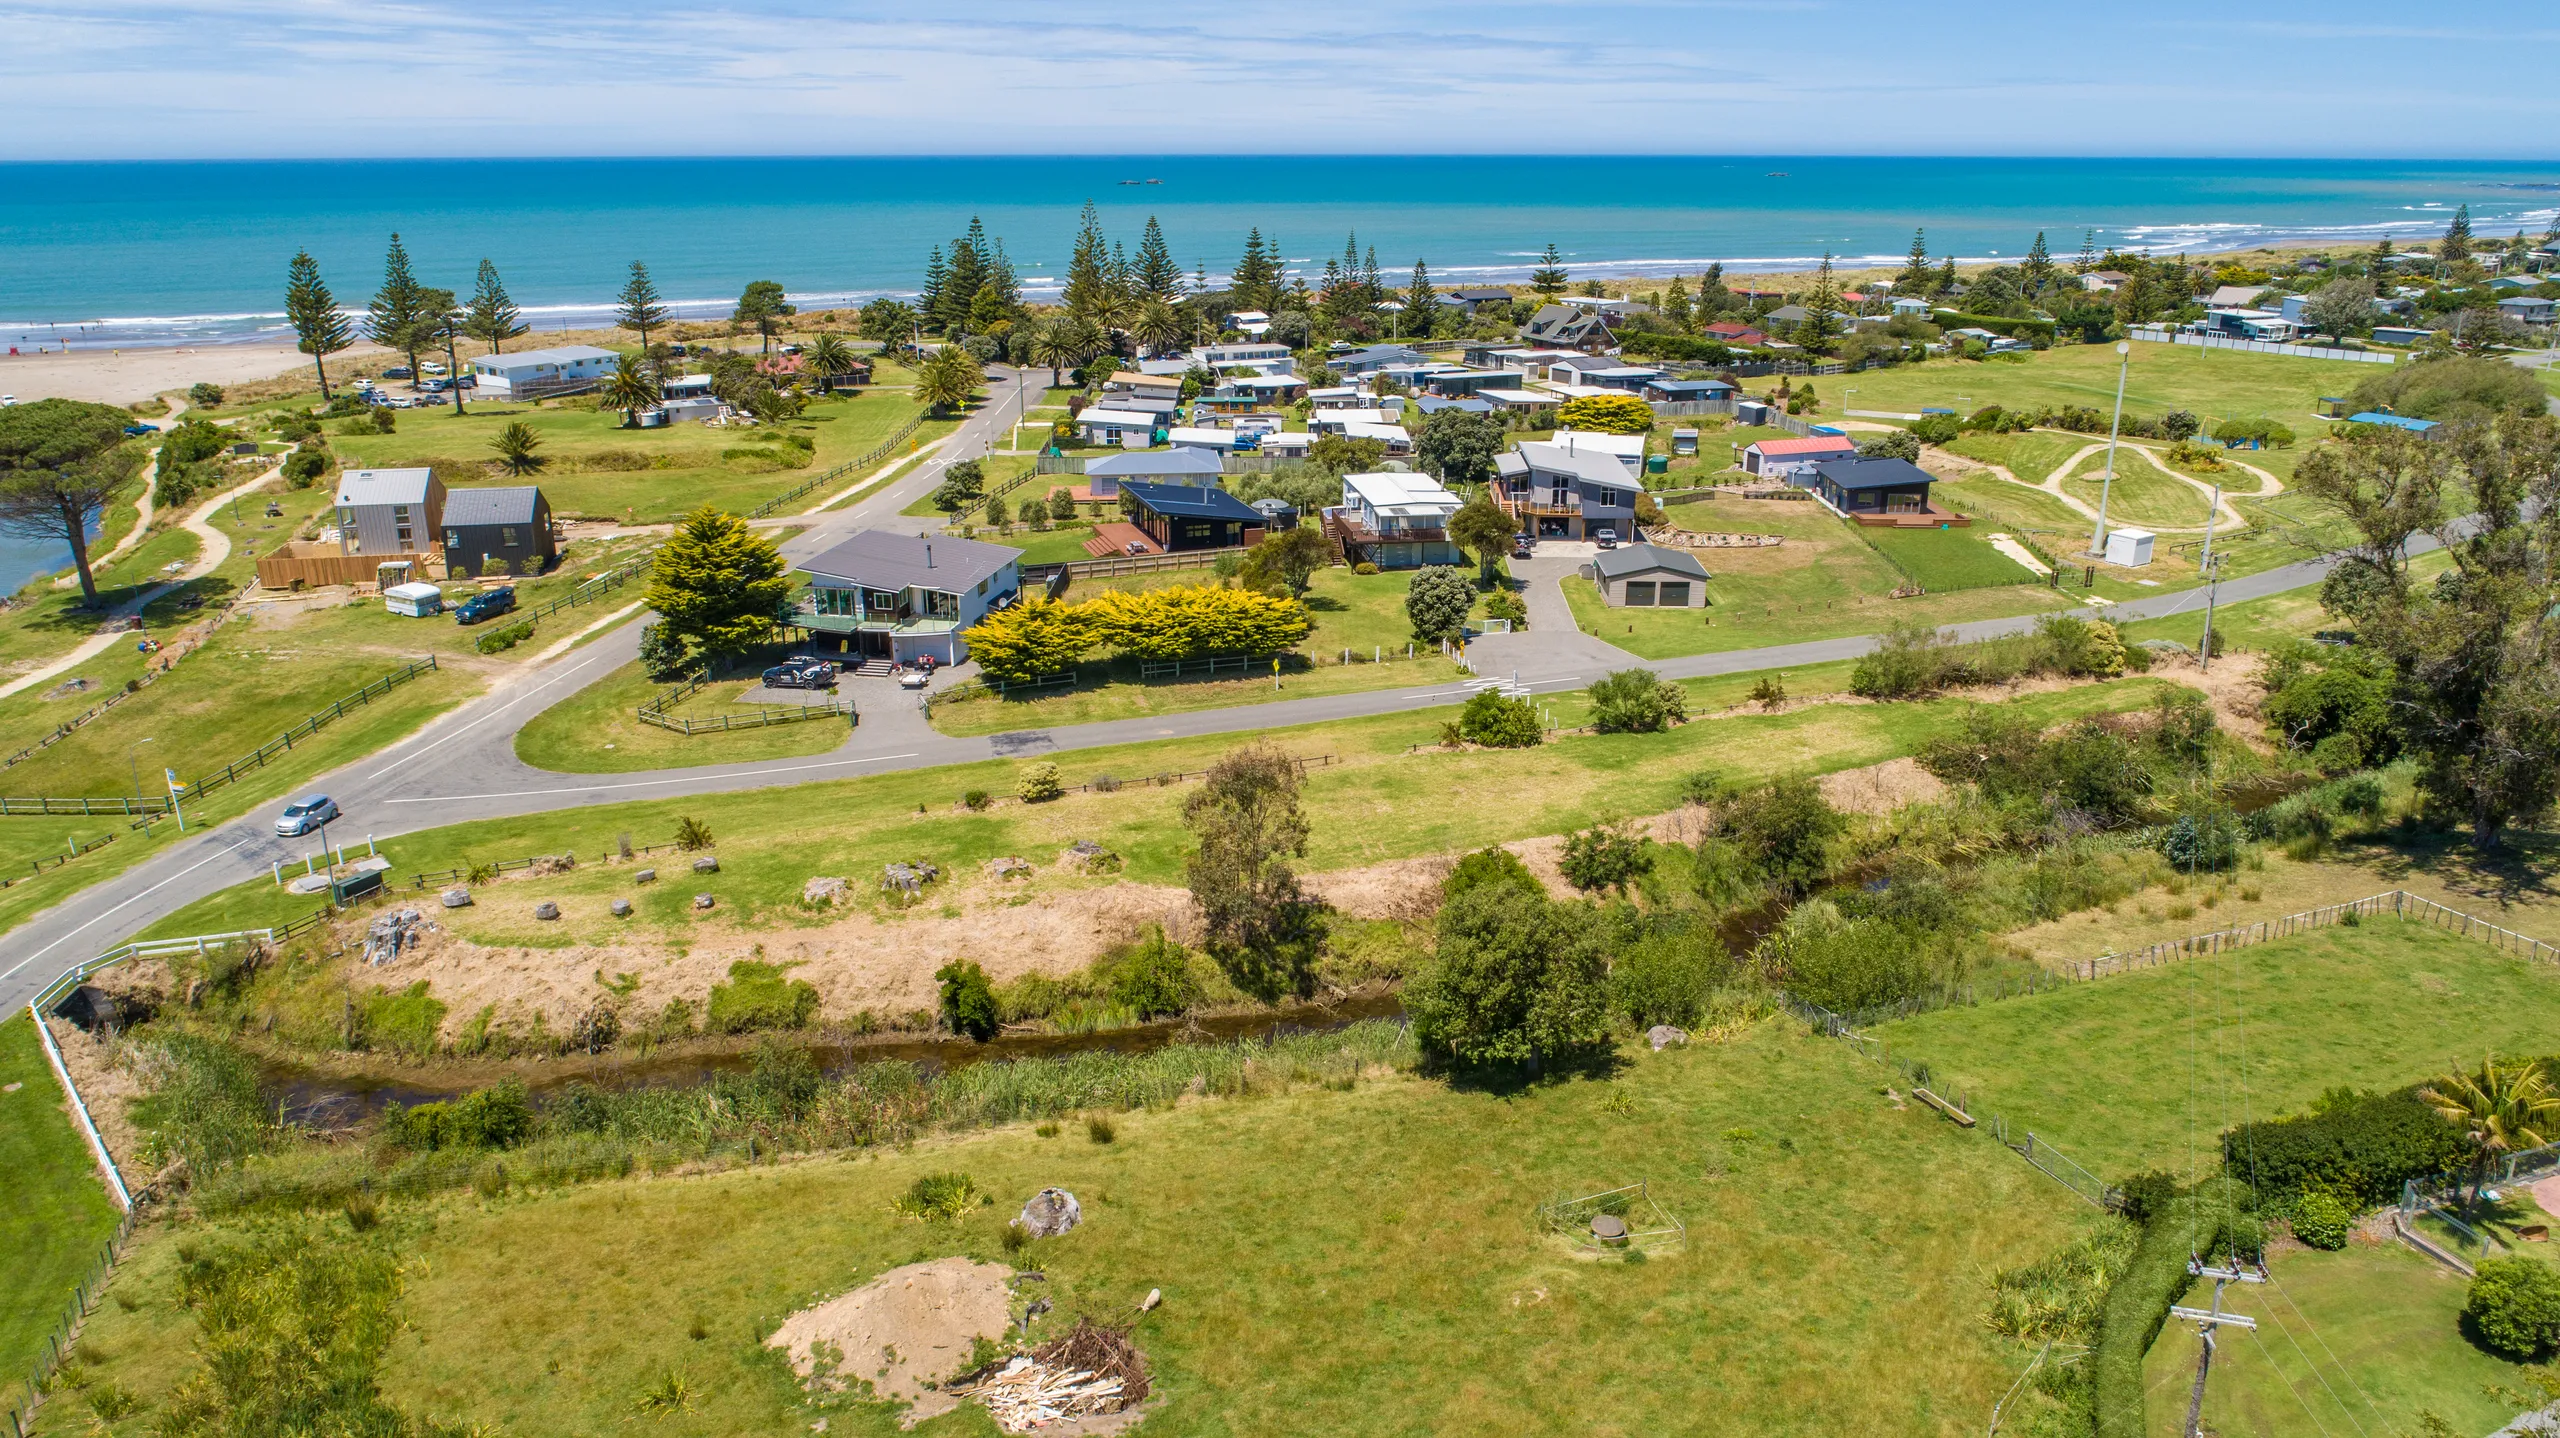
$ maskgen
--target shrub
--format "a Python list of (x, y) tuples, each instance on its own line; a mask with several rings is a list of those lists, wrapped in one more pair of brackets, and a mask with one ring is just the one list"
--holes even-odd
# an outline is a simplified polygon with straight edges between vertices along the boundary
[(305, 441), (284, 461), (283, 472), (290, 489), (298, 490), (307, 488), (318, 482), (329, 470), (332, 460), (327, 448)]
[(695, 818), (688, 816), (680, 819), (674, 832), (674, 842), (679, 851), (698, 851), (713, 848), (714, 841), (712, 832), (706, 824)]
[(2290, 1225), (2294, 1236), (2311, 1248), (2332, 1251), (2343, 1249), (2347, 1243), (2352, 1217), (2338, 1199), (2324, 1191), (2315, 1190), (2304, 1194), (2294, 1204)]
[(1042, 803), (1060, 798), (1065, 791), (1058, 767), (1053, 761), (1039, 761), (1025, 768), (1020, 779), (1019, 796), (1025, 803)]
[(1483, 606), (1488, 618), (1510, 622), (1516, 632), (1528, 626), (1528, 611), (1524, 600), (1517, 594), (1508, 590), (1498, 590), (1486, 597)]
[(995, 1036), (1001, 1027), (997, 1001), (988, 978), (978, 962), (956, 960), (945, 965), (934, 974), (939, 986), (940, 1015), (951, 1030), (983, 1043)]
[(1557, 411), (1556, 422), (1558, 427), (1622, 435), (1645, 434), (1653, 429), (1657, 420), (1651, 406), (1640, 398), (1630, 395), (1586, 396), (1565, 401)]
[(2235, 1126), (2222, 1137), (2225, 1164), (2273, 1196), (2323, 1192), (2359, 1208), (2396, 1200), (2404, 1181), (2436, 1175), (2460, 1164), (2467, 1152), (2458, 1129), (2440, 1116), (2411, 1088), (2384, 1095), (2340, 1089), (2323, 1096), (2308, 1114)]
[(2537, 1361), (2560, 1345), (2560, 1271), (2534, 1258), (2519, 1256), (2481, 1261), (2467, 1295), (2464, 1314), (2487, 1345), (2522, 1361)]
[(1494, 748), (1514, 748), (1533, 747), (1543, 742), (1543, 729), (1534, 707), (1528, 700), (1509, 698), (1488, 688), (1475, 694), (1462, 709), (1458, 725), (1459, 734), (1467, 741)]
[(2217, 806), (2178, 816), (2162, 833), (2159, 843), (2160, 853), (2176, 869), (2188, 872), (2218, 872), (2234, 865), (2240, 853), (2241, 827), (2228, 811)]
[(919, 1176), (894, 1206), (899, 1212), (921, 1219), (949, 1221), (961, 1216), (978, 1203), (979, 1190), (973, 1179), (965, 1173), (947, 1172)]
[(475, 640), (474, 647), (479, 654), (492, 655), (506, 651), (532, 637), (536, 627), (535, 622), (528, 618), (481, 635)]
[(1623, 894), (1630, 883), (1648, 866), (1643, 840), (1630, 830), (1618, 826), (1596, 825), (1568, 836), (1559, 868), (1569, 883), (1586, 893), (1611, 888)]
[(518, 1146), (531, 1136), (535, 1118), (522, 1081), (509, 1080), (490, 1088), (475, 1091), (458, 1100), (431, 1102), (404, 1109), (395, 1104), (387, 1108), (382, 1128), (386, 1139), (417, 1154), (446, 1150), (506, 1149)]
[(1858, 454), (1863, 457), (1881, 457), (1898, 458), (1917, 464), (1921, 453), (1920, 437), (1909, 430), (1897, 430), (1858, 442)]
[(1101, 1114), (1090, 1114), (1086, 1120), (1086, 1128), (1090, 1142), (1100, 1145), (1108, 1145), (1116, 1140), (1116, 1127), (1109, 1116)]
[(1469, 890), (1490, 885), (1518, 887), (1534, 893), (1545, 892), (1539, 880), (1517, 856), (1507, 849), (1494, 847), (1468, 853), (1459, 860), (1441, 885), (1443, 902)]
[(1472, 579), (1454, 566), (1430, 566), (1416, 572), (1409, 584), (1405, 606), (1415, 640), (1426, 644), (1461, 638), (1466, 620), (1476, 605), (1476, 596)]
[(1636, 668), (1612, 672), (1587, 690), (1593, 706), (1593, 726), (1602, 733), (1624, 732), (1643, 733), (1660, 732), (1685, 719), (1685, 692), (1677, 684), (1660, 679), (1648, 669)]
[(1930, 444), (1944, 445), (1958, 438), (1962, 431), (1960, 421), (1954, 415), (1933, 415), (1924, 418), (1912, 425), (1909, 432), (1919, 441)]
[(1160, 926), (1152, 926), (1147, 936), (1119, 963), (1111, 979), (1111, 998), (1142, 1020), (1183, 1014), (1199, 999), (1200, 989), (1190, 967), (1190, 953), (1185, 947), (1168, 939)]
[(685, 641), (665, 625), (652, 623), (642, 628), (638, 656), (644, 674), (655, 683), (673, 683), (686, 677), (695, 666), (693, 657)]
[(1923, 622), (1908, 621), (1896, 624), (1853, 666), (1850, 688), (1861, 697), (1883, 700), (1911, 699), (1932, 692), (1940, 685), (1940, 649), (1944, 647), (1938, 629)]
[(1706, 926), (1657, 922), (1641, 937), (1621, 947), (1610, 968), (1611, 1003), (1638, 1028), (1659, 1024), (1692, 1027), (1706, 1009), (1709, 996), (1731, 977), (1732, 964), (1720, 941)]
[(1727, 801), (1717, 818), (1720, 831), (1733, 840), (1759, 875), (1791, 892), (1807, 892), (1829, 872), (1831, 843), (1847, 830), (1847, 822), (1808, 778), (1775, 780), (1764, 788), (1745, 792)]
[(785, 966), (747, 960), (731, 963), (727, 981), (713, 985), (707, 1004), (705, 1030), (712, 1033), (733, 1034), (765, 1030), (786, 1030), (804, 1027), (815, 1014), (819, 1003), (818, 992), (808, 982), (790, 979)]
[(961, 801), (964, 807), (972, 811), (984, 811), (991, 805), (991, 797), (986, 790), (972, 789), (964, 792)]
[(1380, 572), (1379, 568), (1374, 562), (1362, 561), (1353, 566), (1354, 575), (1365, 576), (1374, 576)]

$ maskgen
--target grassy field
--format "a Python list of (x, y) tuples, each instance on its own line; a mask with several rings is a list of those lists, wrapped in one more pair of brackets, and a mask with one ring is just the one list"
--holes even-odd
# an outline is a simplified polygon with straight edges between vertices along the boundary
[[(561, 517), (590, 516), (644, 523), (666, 521), (706, 501), (740, 513), (803, 480), (870, 451), (918, 414), (912, 398), (893, 389), (873, 389), (854, 397), (814, 401), (802, 418), (773, 428), (715, 430), (691, 423), (653, 430), (625, 429), (619, 412), (577, 407), (575, 400), (538, 405), (485, 401), (457, 419), (450, 410), (400, 412), (397, 433), (340, 435), (333, 424), (330, 442), (348, 466), (432, 465), (446, 472), (448, 485), (518, 483), (496, 469), (490, 445), (500, 428), (521, 421), (539, 432), (549, 464), (536, 478)], [(778, 441), (783, 434), (804, 436), (815, 446), (805, 451)]]
[[(2113, 483), (2103, 484), (2107, 460), (2103, 453), (2086, 457), (2062, 483), (2066, 491), (2093, 509), (2099, 506), (2102, 488), (2106, 489), (2106, 511), (2111, 526), (2197, 526), (2205, 525), (2211, 512), (2210, 497), (2161, 468), (2146, 451), (2134, 446), (2121, 446), (2117, 453)], [(2235, 473), (2230, 477), (2254, 488), (2257, 482)]]
[[(700, 1391), (694, 1409), (646, 1421), (667, 1435), (807, 1433), (813, 1416), (759, 1342), (791, 1311), (909, 1261), (951, 1254), (998, 1259), (997, 1226), (1037, 1187), (1063, 1185), (1083, 1201), (1084, 1226), (1030, 1250), (1056, 1310), (1035, 1333), (1058, 1332), (1077, 1313), (1122, 1319), (1150, 1288), (1165, 1299), (1136, 1329), (1166, 1399), (1145, 1421), (1149, 1434), (1654, 1433), (1689, 1429), (1702, 1409), (1751, 1414), (1751, 1431), (1775, 1435), (1972, 1433), (2013, 1378), (2018, 1356), (1980, 1322), (1990, 1270), (2041, 1256), (2097, 1218), (1995, 1145), (1878, 1098), (1876, 1072), (1838, 1044), (1769, 1022), (1725, 1043), (1629, 1057), (1616, 1077), (1493, 1093), (1406, 1078), (1126, 1116), (1112, 1145), (1011, 1129), (857, 1157), (481, 1201), (463, 1197), (391, 1221), (413, 1266), (401, 1333), (383, 1365), (385, 1395), (414, 1409), (528, 1434), (596, 1435), (632, 1432), (632, 1396), (675, 1369)], [(91, 1332), (92, 1372), (153, 1405), (106, 1432), (143, 1434), (189, 1359), (192, 1322), (171, 1303), (180, 1253), (202, 1230), (157, 1232), (127, 1264)], [(1641, 1263), (1583, 1261), (1531, 1222), (1539, 1202), (1641, 1180), (1689, 1228), (1686, 1249)], [(897, 1218), (889, 1205), (919, 1174), (958, 1170), (978, 1181), (996, 1205), (950, 1226)], [(831, 1433), (894, 1432), (880, 1408), (830, 1413)], [(924, 1433), (992, 1433), (975, 1411), (925, 1424)]]
[(2038, 484), (2059, 469), (2068, 459), (2092, 441), (2090, 436), (2041, 431), (2013, 434), (1972, 433), (1963, 435), (1945, 447), (1953, 453), (2001, 466), (2025, 484)]
[[(2485, 1433), (2506, 1423), (2518, 1410), (2486, 1394), (2487, 1385), (2531, 1391), (2523, 1369), (2469, 1342), (2459, 1329), (2466, 1286), (2463, 1279), (2404, 1246), (2358, 1240), (2338, 1253), (2288, 1248), (2270, 1260), (2271, 1284), (2226, 1288), (2226, 1309), (2259, 1319), (2259, 1330), (2227, 1332), (2213, 1366), (2203, 1412), (2208, 1430), (2227, 1438), (2311, 1438), (2315, 1435), (2417, 1433), (2419, 1410), (2432, 1411), (2462, 1433)], [(2191, 1324), (2171, 1323), (2154, 1344), (2145, 1362), (2147, 1427), (2154, 1438), (2172, 1438), (2181, 1431), (2198, 1348)], [(2202, 1287), (2190, 1304), (2210, 1296)]]
[[(1889, 706), (1828, 706), (1700, 720), (1661, 735), (1577, 736), (1523, 751), (1407, 751), (1434, 743), (1453, 709), (1430, 709), (1262, 733), (1290, 753), (1336, 759), (1308, 776), (1309, 870), (1345, 868), (1571, 830), (1595, 821), (1675, 808), (1682, 776), (1703, 766), (1738, 779), (1862, 766), (1907, 753), (1962, 723), (1965, 705), (1953, 701)], [(1131, 881), (1180, 884), (1189, 840), (1177, 816), (1188, 788), (1130, 782), (1116, 792), (1074, 794), (1053, 803), (967, 811), (958, 801), (972, 788), (1006, 796), (1017, 789), (1024, 761), (997, 761), (737, 793), (588, 807), (453, 826), (401, 837), (388, 847), (404, 872), (540, 854), (604, 852), (619, 832), (641, 843), (666, 843), (681, 816), (701, 819), (719, 841), (722, 873), (705, 887), (718, 894), (722, 923), (785, 930), (824, 920), (796, 902), (808, 875), (875, 873), (884, 862), (926, 857), (959, 874), (1001, 855), (1051, 856), (1083, 837), (1123, 855)], [(523, 890), (527, 899), (556, 898), (565, 918), (536, 928), (520, 904), (486, 904), (444, 916), (459, 932), (494, 942), (566, 944), (609, 933), (608, 900), (632, 895), (641, 905), (631, 923), (680, 939), (699, 923), (672, 885), (632, 892), (625, 874), (593, 865)], [(1107, 774), (1134, 781), (1159, 772), (1198, 770), (1244, 740), (1213, 735), (1067, 753), (1057, 760), (1069, 785)], [(190, 934), (258, 926), (309, 907), (265, 883), (248, 883), (193, 904), (154, 926), (157, 933)], [(2015, 702), (2047, 721), (2149, 704), (2154, 682), (2132, 679), (2029, 696)], [(1747, 676), (1686, 684), (1692, 713), (1707, 714), (1742, 701), (1754, 681)], [(1582, 723), (1585, 700), (1576, 693), (1548, 700), (1562, 725)], [(1088, 883), (1046, 866), (1028, 886), (1040, 891)], [(1837, 683), (1836, 670), (1807, 678), (1808, 690)]]
[[(636, 660), (618, 667), (535, 717), (518, 732), (514, 751), (526, 763), (557, 772), (610, 773), (742, 762), (826, 753), (845, 744), (850, 729), (843, 718), (816, 719), (769, 727), (688, 736), (641, 722), (636, 707), (671, 687), (648, 680)], [(704, 687), (668, 713), (700, 722), (728, 715), (751, 716), (766, 707), (739, 702), (738, 696), (761, 683), (752, 666), (776, 662), (783, 650), (743, 665), (737, 677)]]
[(13, 1090), (0, 1094), (0, 1171), (9, 1174), (8, 1201), (0, 1204), (0, 1252), (10, 1255), (0, 1268), (0, 1379), (12, 1385), (25, 1374), (63, 1314), (72, 1292), (117, 1225), (117, 1214), (84, 1142), (64, 1108), (62, 1093), (42, 1052), (34, 1024), (21, 1013), (0, 1023), (0, 1087)]
[[(2009, 409), (2073, 405), (2113, 410), (2119, 366), (2113, 345), (2072, 345), (2024, 356), (2021, 363), (1938, 360), (1845, 376), (1821, 383), (1827, 414), (1844, 407), (1906, 413), (1937, 405), (1968, 414), (1993, 403)], [(2362, 364), (2134, 342), (2125, 382), (2125, 411), (2148, 416), (2184, 407), (2211, 423), (2233, 417), (2270, 416), (2299, 429), (2320, 396), (2343, 394), (2369, 372)]]
[(1860, 537), (1893, 560), (1932, 593), (1994, 587), (2038, 584), (2038, 576), (1990, 543), (1985, 528), (1908, 529), (1879, 527), (1860, 530)]
[(1929, 1065), (1938, 1082), (1975, 1096), (1982, 1110), (2004, 1113), (2013, 1132), (2029, 1128), (2108, 1180), (2154, 1166), (2187, 1177), (2191, 1165), (2218, 1163), (2217, 1134), (2239, 1122), (2298, 1110), (2332, 1085), (2395, 1088), (2496, 1051), (2543, 1051), (2560, 1013), (2560, 975), (2501, 955), (2484, 944), (2411, 922), (2382, 918), (1981, 1007), (1940, 1010), (1875, 1028), (1898, 1055)]

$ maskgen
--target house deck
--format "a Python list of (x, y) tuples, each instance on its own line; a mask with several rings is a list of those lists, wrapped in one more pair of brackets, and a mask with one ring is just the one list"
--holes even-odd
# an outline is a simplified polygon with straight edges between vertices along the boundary
[(1933, 502), (1922, 509), (1881, 512), (1852, 511), (1845, 515), (1865, 527), (1885, 527), (1931, 529), (1944, 527), (1959, 528), (1972, 526), (1970, 516), (1944, 509)]
[(1082, 548), (1096, 559), (1128, 555), (1153, 555), (1163, 553), (1163, 547), (1144, 531), (1132, 524), (1122, 521), (1108, 521), (1095, 525), (1095, 537), (1085, 542)]

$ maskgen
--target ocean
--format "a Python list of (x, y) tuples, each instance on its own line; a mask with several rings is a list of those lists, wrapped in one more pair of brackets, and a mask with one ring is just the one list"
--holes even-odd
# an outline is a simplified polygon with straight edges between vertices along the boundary
[(748, 280), (778, 279), (804, 309), (914, 290), (931, 246), (948, 243), (976, 215), (1005, 245), (1034, 296), (1058, 283), (1084, 201), (1095, 201), (1110, 236), (1134, 248), (1145, 219), (1157, 216), (1181, 265), (1220, 277), (1256, 226), (1302, 271), (1317, 272), (1353, 232), (1398, 281), (1422, 258), (1443, 284), (1519, 279), (1551, 241), (1577, 273), (1617, 275), (1810, 267), (1826, 251), (1858, 264), (1898, 261), (1921, 226), (1934, 252), (1973, 262), (2023, 255), (2037, 231), (2065, 259), (2083, 243), (2202, 253), (2278, 241), (2430, 240), (2463, 203), (2482, 235), (2541, 234), (2560, 211), (2560, 163), (1782, 157), (1180, 157), (430, 160), (0, 164), (0, 341), (13, 346), (199, 344), (280, 338), (285, 268), (297, 249), (310, 249), (342, 303), (360, 308), (378, 279), (388, 235), (401, 232), (423, 280), (469, 292), (479, 260), (490, 258), (537, 329), (597, 321), (635, 258), (688, 317), (725, 313)]

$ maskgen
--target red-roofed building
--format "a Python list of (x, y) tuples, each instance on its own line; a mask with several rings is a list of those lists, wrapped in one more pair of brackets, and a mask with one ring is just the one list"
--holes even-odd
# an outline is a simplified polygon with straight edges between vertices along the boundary
[(1829, 460), (1856, 454), (1856, 442), (1844, 436), (1814, 436), (1806, 438), (1756, 441), (1743, 448), (1742, 467), (1748, 473), (1767, 478), (1785, 478)]
[(1701, 336), (1719, 341), (1731, 346), (1750, 347), (1765, 345), (1768, 341), (1766, 334), (1749, 325), (1735, 322), (1721, 322), (1700, 327)]

